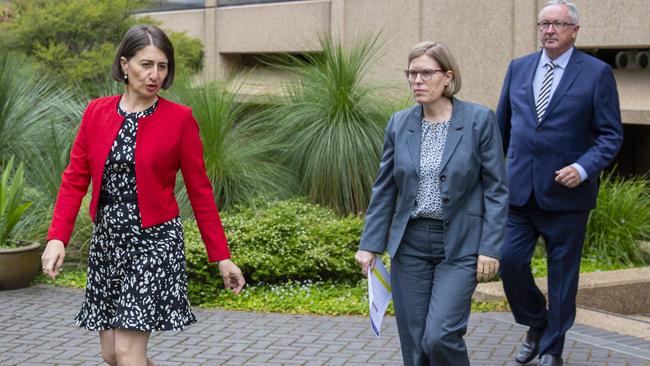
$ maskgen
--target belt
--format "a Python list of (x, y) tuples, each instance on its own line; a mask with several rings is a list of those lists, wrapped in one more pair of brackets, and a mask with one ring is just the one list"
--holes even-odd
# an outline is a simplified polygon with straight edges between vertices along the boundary
[(442, 223), (442, 220), (434, 218), (425, 217), (417, 216), (419, 217), (410, 218), (409, 221), (412, 222), (432, 223), (434, 224), (441, 223)]
[(408, 221), (408, 225), (422, 226), (436, 228), (443, 228), (444, 226), (443, 221), (438, 219), (422, 217), (418, 217), (416, 218), (412, 218)]
[(101, 193), (100, 196), (100, 203), (104, 204), (125, 203), (137, 203), (137, 194), (112, 195)]

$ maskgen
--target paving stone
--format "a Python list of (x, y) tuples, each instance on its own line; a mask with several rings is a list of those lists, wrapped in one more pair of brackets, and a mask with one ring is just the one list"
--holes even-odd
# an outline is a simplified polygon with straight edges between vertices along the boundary
[[(399, 342), (394, 317), (387, 317), (384, 321), (381, 338), (377, 338), (370, 332), (368, 318), (351, 316), (336, 317), (255, 313), (236, 311), (210, 310), (194, 308), (199, 322), (182, 331), (153, 333), (150, 342), (150, 355), (160, 365), (247, 365), (361, 365), (378, 364), (392, 366), (402, 364)], [(25, 289), (0, 292), (0, 365), (102, 365), (97, 333), (78, 328), (72, 321), (82, 301), (83, 291), (39, 285)], [(576, 324), (567, 335), (564, 356), (567, 366), (595, 365), (614, 366), (650, 366), (650, 342), (644, 340)], [(518, 365), (513, 360), (513, 356), (524, 337), (526, 328), (516, 324), (509, 313), (472, 314), (465, 339), (473, 366)]]

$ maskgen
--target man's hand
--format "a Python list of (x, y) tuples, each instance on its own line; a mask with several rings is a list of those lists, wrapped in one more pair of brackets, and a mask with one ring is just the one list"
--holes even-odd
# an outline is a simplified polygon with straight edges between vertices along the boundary
[(556, 176), (555, 178), (555, 182), (559, 183), (569, 188), (573, 188), (579, 185), (582, 181), (580, 174), (576, 168), (569, 165), (555, 172)]
[(368, 272), (374, 268), (376, 257), (375, 253), (363, 250), (358, 250), (356, 254), (355, 253), (355, 258), (361, 267), (363, 275), (367, 276)]
[(245, 284), (245, 280), (243, 275), (241, 271), (234, 262), (228, 259), (219, 261), (218, 266), (222, 276), (224, 283), (224, 287), (231, 290), (235, 294), (239, 294), (242, 290)]
[(480, 281), (484, 279), (486, 280), (492, 278), (498, 273), (499, 265), (500, 264), (498, 259), (486, 256), (480, 255), (479, 254), (477, 264), (477, 280)]

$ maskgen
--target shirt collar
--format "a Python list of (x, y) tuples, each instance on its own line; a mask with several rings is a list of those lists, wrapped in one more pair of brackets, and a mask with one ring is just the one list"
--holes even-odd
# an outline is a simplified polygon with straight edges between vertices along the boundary
[[(569, 61), (574, 50), (574, 47), (571, 47), (561, 55), (552, 61), (556, 64), (556, 66), (561, 68), (561, 69), (565, 70)], [(551, 60), (548, 56), (545, 49), (543, 51), (540, 60), (540, 65), (545, 65)]]

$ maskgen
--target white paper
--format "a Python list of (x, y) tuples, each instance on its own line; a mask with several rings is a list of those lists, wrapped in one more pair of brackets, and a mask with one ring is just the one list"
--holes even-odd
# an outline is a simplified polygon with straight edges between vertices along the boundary
[(374, 270), (368, 271), (368, 284), (369, 308), (371, 327), (374, 334), (378, 337), (380, 336), (382, 321), (388, 305), (392, 298), (390, 280), (390, 276), (384, 265), (378, 257), (376, 258)]

